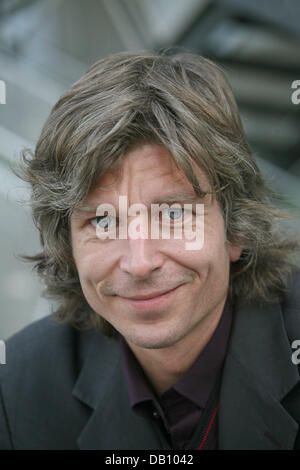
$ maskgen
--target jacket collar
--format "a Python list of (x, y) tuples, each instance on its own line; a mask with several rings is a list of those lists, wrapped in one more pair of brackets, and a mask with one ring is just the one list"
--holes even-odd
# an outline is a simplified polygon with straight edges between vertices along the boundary
[(281, 404), (282, 399), (289, 393), (300, 380), (297, 366), (292, 363), (291, 357), (292, 351), (284, 324), (282, 311), (279, 304), (270, 304), (255, 302), (244, 306), (239, 301), (236, 305), (228, 352), (224, 365), (220, 396), (219, 421), (219, 449), (292, 449), (298, 430), (298, 424)]
[[(280, 304), (264, 304), (254, 302), (247, 305), (236, 304), (228, 351), (224, 365), (220, 396), (220, 403), (218, 423), (219, 429), (219, 449), (292, 449), (299, 426), (280, 402), (299, 381), (298, 369), (291, 361), (292, 352), (283, 322)], [(73, 391), (73, 395), (93, 410), (89, 420), (79, 436), (77, 443), (80, 449), (103, 449), (107, 450), (124, 449), (162, 449), (163, 444), (150, 423), (135, 414), (130, 407), (130, 402), (123, 371), (118, 341), (104, 337), (95, 331), (92, 336), (86, 359)]]
[(161, 448), (163, 444), (152, 425), (137, 415), (131, 410), (128, 392), (123, 370), (121, 356), (118, 342), (113, 339), (109, 339), (96, 332), (92, 335), (91, 344), (85, 362), (72, 393), (78, 399), (93, 410), (89, 420), (78, 438), (77, 443), (79, 449), (96, 450), (108, 450), (143, 449), (147, 450)]

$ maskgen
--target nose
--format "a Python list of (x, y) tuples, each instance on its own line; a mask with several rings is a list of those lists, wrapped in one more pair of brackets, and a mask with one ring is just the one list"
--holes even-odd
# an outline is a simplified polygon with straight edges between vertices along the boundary
[(126, 254), (123, 254), (120, 261), (120, 269), (134, 277), (139, 278), (147, 278), (154, 270), (159, 268), (163, 265), (164, 255), (157, 250), (159, 240), (152, 240), (149, 236), (146, 238), (143, 232), (141, 237), (135, 239), (129, 236), (127, 240), (127, 249)]

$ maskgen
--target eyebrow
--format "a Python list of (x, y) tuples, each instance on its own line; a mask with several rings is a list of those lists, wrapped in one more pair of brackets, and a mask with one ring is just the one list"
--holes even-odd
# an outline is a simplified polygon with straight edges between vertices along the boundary
[[(188, 192), (178, 192), (156, 198), (150, 204), (156, 204), (160, 205), (166, 203), (166, 204), (179, 203), (200, 203), (208, 194), (212, 194), (208, 191), (203, 191), (202, 196), (199, 196), (194, 193)], [(78, 206), (75, 211), (84, 212), (96, 213), (98, 208), (101, 203), (97, 206), (85, 205)]]
[(207, 192), (203, 192), (202, 196), (199, 196), (194, 193), (186, 192), (182, 192), (178, 193), (173, 193), (164, 197), (160, 197), (155, 199), (152, 203), (153, 204), (174, 203), (178, 202), (183, 203), (196, 203), (202, 201), (204, 197), (209, 193)]

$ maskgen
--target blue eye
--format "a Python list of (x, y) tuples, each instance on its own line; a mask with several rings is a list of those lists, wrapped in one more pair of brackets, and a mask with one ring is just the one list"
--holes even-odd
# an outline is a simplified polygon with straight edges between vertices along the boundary
[(104, 229), (109, 229), (108, 225), (109, 223), (111, 227), (111, 222), (113, 219), (111, 216), (107, 215), (103, 216), (98, 216), (92, 219), (91, 218), (91, 223), (95, 228), (100, 227)]
[(172, 209), (167, 209), (169, 212), (170, 217), (172, 220), (176, 220), (182, 217), (184, 209), (180, 208), (173, 208), (175, 209), (170, 208)]

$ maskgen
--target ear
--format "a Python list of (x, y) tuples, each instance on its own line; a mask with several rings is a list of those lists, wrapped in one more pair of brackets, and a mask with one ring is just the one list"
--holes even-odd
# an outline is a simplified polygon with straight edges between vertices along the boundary
[(228, 252), (229, 254), (229, 258), (231, 262), (233, 262), (237, 261), (240, 257), (243, 249), (240, 247), (236, 245), (229, 244)]

